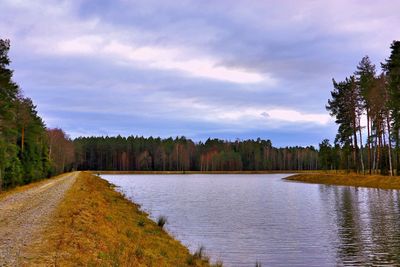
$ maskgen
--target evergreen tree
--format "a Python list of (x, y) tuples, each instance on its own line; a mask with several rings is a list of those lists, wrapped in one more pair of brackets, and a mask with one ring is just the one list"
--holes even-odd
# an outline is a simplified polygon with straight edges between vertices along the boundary
[(333, 155), (333, 149), (328, 139), (324, 139), (319, 145), (319, 159), (321, 168), (325, 170), (329, 170), (334, 168)]
[(0, 191), (5, 187), (11, 187), (22, 184), (31, 182), (35, 180), (43, 178), (49, 175), (50, 165), (48, 154), (48, 147), (45, 124), (37, 113), (36, 108), (31, 100), (23, 96), (18, 86), (13, 80), (13, 72), (9, 67), (11, 62), (8, 56), (10, 48), (10, 41), (0, 39)]
[(368, 149), (367, 154), (367, 160), (369, 172), (371, 175), (371, 165), (372, 167), (371, 161), (372, 157), (371, 156), (371, 139), (370, 120), (371, 122), (370, 116), (371, 102), (374, 100), (371, 97), (371, 92), (375, 82), (376, 70), (375, 64), (372, 64), (368, 56), (364, 56), (360, 62), (355, 73), (357, 84), (359, 88), (362, 100), (363, 107), (366, 111), (367, 121), (367, 145)]
[[(392, 120), (392, 131), (396, 146), (396, 165), (400, 167), (400, 156), (399, 152), (400, 146), (400, 141), (399, 137), (400, 133), (400, 41), (394, 41), (391, 45), (391, 54), (389, 58), (382, 65), (382, 69), (384, 70), (388, 80), (389, 96), (389, 104), (390, 112)], [(399, 175), (399, 171), (397, 167), (397, 175)]]
[(13, 183), (12, 179), (19, 182), (22, 176), (21, 164), (17, 156), (18, 154), (18, 148), (16, 145), (17, 140), (16, 117), (16, 105), (18, 101), (19, 88), (12, 80), (12, 70), (9, 69), (10, 60), (8, 54), (10, 47), (10, 41), (0, 39), (0, 192), (4, 185), (7, 186)]
[(335, 141), (335, 143), (341, 144), (347, 152), (351, 147), (352, 151), (352, 162), (347, 165), (351, 165), (353, 169), (357, 170), (358, 162), (358, 154), (357, 133), (360, 129), (360, 117), (362, 113), (362, 107), (359, 89), (356, 85), (354, 75), (344, 81), (338, 83), (333, 78), (333, 83), (334, 89), (331, 93), (331, 99), (329, 99), (326, 108), (330, 113), (330, 115), (336, 118), (335, 122), (339, 125), (338, 132)]

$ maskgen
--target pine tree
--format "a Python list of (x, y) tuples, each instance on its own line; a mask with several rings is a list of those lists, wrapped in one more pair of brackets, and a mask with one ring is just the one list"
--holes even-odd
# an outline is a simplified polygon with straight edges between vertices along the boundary
[(376, 68), (374, 64), (372, 64), (368, 56), (364, 56), (360, 62), (355, 73), (357, 84), (359, 88), (362, 99), (363, 108), (366, 110), (367, 120), (367, 145), (368, 149), (367, 154), (367, 160), (368, 164), (369, 174), (371, 174), (371, 165), (372, 167), (371, 161), (372, 157), (371, 156), (371, 131), (370, 124), (371, 120), (370, 117), (370, 113), (371, 101), (374, 101), (371, 98), (371, 91), (375, 81), (376, 72)]
[(351, 76), (343, 81), (338, 83), (333, 78), (333, 83), (334, 89), (331, 93), (331, 99), (329, 99), (326, 108), (330, 113), (330, 115), (336, 118), (335, 122), (339, 125), (338, 132), (335, 141), (335, 143), (341, 144), (345, 149), (345, 151), (352, 150), (352, 161), (346, 165), (351, 166), (354, 170), (358, 170), (358, 162), (360, 162), (362, 167), (362, 161), (358, 161), (358, 156), (359, 152), (357, 138), (357, 133), (360, 129), (360, 117), (362, 113), (362, 107), (359, 89), (356, 84), (354, 76)]
[(394, 41), (391, 45), (391, 54), (389, 58), (382, 65), (382, 69), (384, 70), (388, 80), (389, 96), (389, 107), (392, 120), (392, 131), (395, 142), (397, 173), (399, 176), (400, 157), (399, 153), (400, 145), (400, 137), (399, 139), (400, 131), (400, 41)]
[(18, 148), (16, 145), (17, 130), (15, 126), (16, 120), (16, 105), (18, 100), (19, 88), (12, 80), (12, 71), (9, 67), (10, 61), (8, 54), (10, 47), (10, 41), (0, 39), (0, 192), (4, 184), (7, 186), (12, 183), (11, 178), (17, 181), (21, 179), (22, 175), (20, 162), (17, 156)]

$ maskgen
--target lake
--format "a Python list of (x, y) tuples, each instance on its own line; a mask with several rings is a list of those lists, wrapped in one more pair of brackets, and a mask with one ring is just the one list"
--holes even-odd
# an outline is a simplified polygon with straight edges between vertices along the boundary
[(134, 202), (139, 204), (154, 219), (163, 214), (168, 218), (167, 231), (187, 246), (192, 252), (203, 245), (212, 261), (222, 260), (225, 266), (254, 266), (257, 260), (264, 266), (341, 266), (400, 265), (400, 191), (298, 183), (281, 180), (286, 174), (254, 174), (248, 175), (102, 175), (103, 178), (114, 184)]

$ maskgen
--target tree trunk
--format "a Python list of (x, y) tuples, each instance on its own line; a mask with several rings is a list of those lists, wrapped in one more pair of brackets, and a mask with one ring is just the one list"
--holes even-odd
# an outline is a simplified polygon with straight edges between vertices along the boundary
[(376, 169), (379, 170), (381, 166), (381, 156), (382, 140), (382, 135), (380, 127), (381, 127), (381, 125), (379, 122), (378, 126), (379, 124), (377, 135), (378, 140), (377, 155), (377, 160)]
[(368, 153), (368, 163), (369, 173), (371, 176), (371, 153), (370, 136), (370, 122), (369, 111), (367, 108), (367, 137)]
[(362, 151), (363, 147), (362, 136), (361, 128), (360, 117), (359, 120), (359, 130), (360, 146), (360, 156), (361, 170), (364, 175), (365, 173), (363, 158), (363, 154)]
[(373, 162), (372, 169), (375, 174), (376, 163), (377, 153), (377, 134), (375, 129), (375, 135), (373, 151)]
[(354, 170), (357, 171), (358, 171), (357, 156), (357, 138), (356, 119), (355, 115), (354, 114), (353, 123), (353, 146), (354, 144), (353, 151), (353, 158)]
[(389, 172), (390, 176), (393, 176), (392, 160), (391, 151), (391, 145), (390, 128), (390, 122), (389, 113), (388, 111), (387, 118), (387, 123), (388, 139), (388, 150), (389, 166)]
[(400, 133), (399, 129), (396, 129), (397, 132), (396, 137), (396, 175), (399, 175), (400, 157), (399, 156), (399, 141)]

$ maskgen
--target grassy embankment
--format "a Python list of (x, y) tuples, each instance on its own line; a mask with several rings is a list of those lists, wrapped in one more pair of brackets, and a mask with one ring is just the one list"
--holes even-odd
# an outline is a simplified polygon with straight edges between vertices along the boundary
[(138, 206), (125, 199), (122, 195), (114, 190), (111, 184), (87, 172), (81, 172), (75, 184), (67, 193), (65, 198), (58, 208), (50, 226), (44, 231), (42, 240), (37, 244), (32, 245), (28, 254), (33, 256), (25, 264), (29, 266), (33, 265), (76, 266), (211, 266), (206, 259), (191, 255), (186, 247), (173, 238), (154, 222), (148, 218), (147, 214), (141, 211)]
[(298, 174), (284, 178), (286, 180), (302, 182), (311, 183), (348, 186), (363, 187), (386, 189), (400, 189), (400, 176), (392, 176), (394, 177), (379, 175), (365, 175), (352, 173), (348, 174), (341, 172), (340, 173), (326, 172), (321, 172), (314, 173), (304, 173)]

